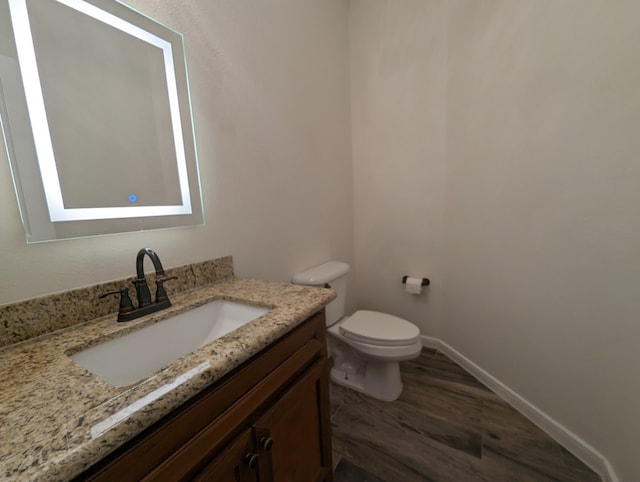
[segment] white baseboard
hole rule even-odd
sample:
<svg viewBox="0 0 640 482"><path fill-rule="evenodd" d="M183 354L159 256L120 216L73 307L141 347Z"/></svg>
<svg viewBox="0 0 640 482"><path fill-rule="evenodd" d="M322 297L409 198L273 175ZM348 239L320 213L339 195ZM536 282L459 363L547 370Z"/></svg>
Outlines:
<svg viewBox="0 0 640 482"><path fill-rule="evenodd" d="M590 445L549 416L462 354L440 339L422 335L423 346L435 349L442 352L483 383L551 437L594 471L599 474L604 482L619 482L617 475L606 458Z"/></svg>

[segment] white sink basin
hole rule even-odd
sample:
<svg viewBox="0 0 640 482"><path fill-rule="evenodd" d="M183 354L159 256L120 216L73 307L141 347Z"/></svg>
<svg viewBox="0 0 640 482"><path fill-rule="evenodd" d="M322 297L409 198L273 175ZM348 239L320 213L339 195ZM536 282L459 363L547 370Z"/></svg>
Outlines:
<svg viewBox="0 0 640 482"><path fill-rule="evenodd" d="M71 355L74 361L114 386L125 386L145 378L161 368L224 335L267 313L269 309L223 300L217 300L146 327Z"/></svg>

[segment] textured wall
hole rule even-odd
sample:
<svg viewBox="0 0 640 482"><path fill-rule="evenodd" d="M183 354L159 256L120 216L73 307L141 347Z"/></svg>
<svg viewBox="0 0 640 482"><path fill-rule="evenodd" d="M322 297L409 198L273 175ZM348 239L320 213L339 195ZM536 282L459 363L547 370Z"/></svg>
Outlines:
<svg viewBox="0 0 640 482"><path fill-rule="evenodd" d="M632 1L536 0L447 0L393 2L353 0L350 15L357 304L404 316L420 325L424 334L439 337L599 451L612 463L624 481L640 479L636 453L640 438L635 422L640 401L639 351L640 223L640 136L640 65L636 60L640 34L640 4ZM414 301L399 291L394 278L413 267L434 277L433 291L425 300Z"/></svg>
<svg viewBox="0 0 640 482"><path fill-rule="evenodd" d="M443 285L441 244L444 186L444 162L446 79L446 2L417 0L398 2L357 0L350 3L352 135L354 177L355 229L354 233L356 257L355 276L356 298L359 308L383 310L408 319L421 327L423 334L436 336ZM401 280L403 275L430 277L432 284L420 297L405 293Z"/></svg>
<svg viewBox="0 0 640 482"><path fill-rule="evenodd" d="M640 4L634 2L499 0L477 2L450 1L447 129L446 240L446 314L442 322L442 338L603 453L619 472L623 480L639 480L637 410L640 405L640 325L637 318L640 311L640 216L640 137L640 64L635 61L640 37Z"/></svg>
<svg viewBox="0 0 640 482"><path fill-rule="evenodd" d="M26 246L5 152L0 148L0 228L0 304L131 275L137 250L148 245L158 252L165 265L174 266L231 254L239 275L287 281L297 271L332 257L352 262L352 175L350 161L350 141L347 6L345 1L300 2L295 0L190 2L135 0L129 4L184 34L189 67L206 221L206 226L88 238Z"/></svg>

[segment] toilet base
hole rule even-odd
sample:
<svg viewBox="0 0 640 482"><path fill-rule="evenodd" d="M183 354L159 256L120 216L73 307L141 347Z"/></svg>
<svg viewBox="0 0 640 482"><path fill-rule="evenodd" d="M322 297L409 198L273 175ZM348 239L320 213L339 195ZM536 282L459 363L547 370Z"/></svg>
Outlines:
<svg viewBox="0 0 640 482"><path fill-rule="evenodd" d="M356 366L350 363L343 363L331 369L330 379L336 383L382 401L394 401L399 397L403 389L398 362L379 362L371 360L362 361Z"/></svg>

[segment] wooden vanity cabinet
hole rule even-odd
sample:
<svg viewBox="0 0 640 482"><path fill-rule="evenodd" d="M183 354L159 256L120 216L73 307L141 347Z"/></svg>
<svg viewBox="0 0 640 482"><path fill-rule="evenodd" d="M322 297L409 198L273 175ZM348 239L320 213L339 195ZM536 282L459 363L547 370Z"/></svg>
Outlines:
<svg viewBox="0 0 640 482"><path fill-rule="evenodd" d="M329 403L324 310L311 317L288 334L234 370L222 379L81 475L75 480L118 481L138 480L155 481L278 482L309 482L332 481Z"/></svg>

